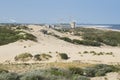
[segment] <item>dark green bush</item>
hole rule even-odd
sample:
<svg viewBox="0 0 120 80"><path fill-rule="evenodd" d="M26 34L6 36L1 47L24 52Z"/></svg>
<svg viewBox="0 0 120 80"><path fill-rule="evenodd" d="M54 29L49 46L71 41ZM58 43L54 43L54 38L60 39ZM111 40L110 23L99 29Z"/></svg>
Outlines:
<svg viewBox="0 0 120 80"><path fill-rule="evenodd" d="M44 34L47 34L48 32L49 31L42 29L43 30L39 30Z"/></svg>
<svg viewBox="0 0 120 80"><path fill-rule="evenodd" d="M0 69L0 73L8 73L9 71L4 69Z"/></svg>
<svg viewBox="0 0 120 80"><path fill-rule="evenodd" d="M80 44L90 46L101 46L101 43L99 42L88 40L81 40L73 39L73 41L72 42L76 44Z"/></svg>
<svg viewBox="0 0 120 80"><path fill-rule="evenodd" d="M40 55L41 54L38 54L34 55L34 60L36 61L40 61L41 60Z"/></svg>
<svg viewBox="0 0 120 80"><path fill-rule="evenodd" d="M3 45L14 42L21 39L26 40L30 40L37 41L35 36L31 34L23 32L24 31L16 31L11 29L7 27L0 27L0 45ZM20 33L24 33L24 35L20 35Z"/></svg>
<svg viewBox="0 0 120 80"><path fill-rule="evenodd" d="M50 72L52 75L59 76L64 76L65 74L66 73L62 70L57 68L51 68Z"/></svg>
<svg viewBox="0 0 120 80"><path fill-rule="evenodd" d="M85 76L90 77L95 77L96 69L96 68L89 67L85 69L84 70Z"/></svg>
<svg viewBox="0 0 120 80"><path fill-rule="evenodd" d="M66 59L68 59L68 55L65 53L61 53L59 54L61 58L62 59L68 60Z"/></svg>
<svg viewBox="0 0 120 80"><path fill-rule="evenodd" d="M101 76L105 76L106 73L115 71L116 68L112 66L103 64L99 64L92 67L89 67L85 69L84 68L85 74L86 76L90 77Z"/></svg>
<svg viewBox="0 0 120 80"><path fill-rule="evenodd" d="M69 69L72 74L76 74L83 75L83 69L76 67L70 67Z"/></svg>
<svg viewBox="0 0 120 80"><path fill-rule="evenodd" d="M85 51L83 52L84 54L89 53L88 51Z"/></svg>
<svg viewBox="0 0 120 80"><path fill-rule="evenodd" d="M101 42L107 45L114 46L118 46L120 43L120 36L119 38L120 32L114 31L100 31L99 29L99 33L97 33L98 29L97 31L93 31L93 32L90 31L89 33L85 32L84 31L83 38L83 39L88 40L96 41L97 42Z"/></svg>
<svg viewBox="0 0 120 80"><path fill-rule="evenodd" d="M43 60L47 60L52 57L51 55L47 54L43 54L45 53L41 54L37 54L34 56L34 60L39 61Z"/></svg>
<svg viewBox="0 0 120 80"><path fill-rule="evenodd" d="M66 37L62 37L59 39L61 39L68 42L72 42L72 40L70 38Z"/></svg>

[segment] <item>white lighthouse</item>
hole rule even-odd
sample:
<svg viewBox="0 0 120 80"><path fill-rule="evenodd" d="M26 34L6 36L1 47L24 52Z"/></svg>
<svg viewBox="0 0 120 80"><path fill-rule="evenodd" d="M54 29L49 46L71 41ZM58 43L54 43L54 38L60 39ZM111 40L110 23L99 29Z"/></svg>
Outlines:
<svg viewBox="0 0 120 80"><path fill-rule="evenodd" d="M75 28L75 22L71 22L70 24L71 28Z"/></svg>

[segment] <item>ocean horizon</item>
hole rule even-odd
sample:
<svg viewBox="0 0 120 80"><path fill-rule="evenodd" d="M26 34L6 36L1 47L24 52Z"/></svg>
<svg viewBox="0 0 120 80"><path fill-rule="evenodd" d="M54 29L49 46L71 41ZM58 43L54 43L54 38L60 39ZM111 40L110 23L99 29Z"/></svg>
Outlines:
<svg viewBox="0 0 120 80"><path fill-rule="evenodd" d="M120 30L120 24L78 24L75 26L80 27L89 27L93 26L93 27L106 28L113 29Z"/></svg>

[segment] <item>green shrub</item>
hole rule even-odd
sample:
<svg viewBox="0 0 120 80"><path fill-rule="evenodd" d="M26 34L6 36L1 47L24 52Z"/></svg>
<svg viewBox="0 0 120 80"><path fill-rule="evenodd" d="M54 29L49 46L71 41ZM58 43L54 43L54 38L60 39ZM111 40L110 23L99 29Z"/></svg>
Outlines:
<svg viewBox="0 0 120 80"><path fill-rule="evenodd" d="M90 53L97 53L94 51L90 51Z"/></svg>
<svg viewBox="0 0 120 80"><path fill-rule="evenodd" d="M59 38L61 37L55 34L53 36L57 38Z"/></svg>
<svg viewBox="0 0 120 80"><path fill-rule="evenodd" d="M103 64L99 64L97 65L96 65L92 67L88 67L85 69L84 70L86 76L90 77L101 76L105 76L106 73L115 71L116 68L112 66Z"/></svg>
<svg viewBox="0 0 120 80"><path fill-rule="evenodd" d="M47 80L49 79L45 79L42 75L41 73L43 73L39 71L39 70L37 71L28 72L26 73L21 75L20 80Z"/></svg>
<svg viewBox="0 0 120 80"><path fill-rule="evenodd" d="M12 28L4 27L0 27L0 45L3 45L14 42L21 39L26 40L30 40L37 41L35 36L31 34L21 31L17 31L10 29ZM24 33L24 35L20 35L20 33Z"/></svg>
<svg viewBox="0 0 120 80"><path fill-rule="evenodd" d="M88 51L85 51L83 52L84 54L89 53Z"/></svg>
<svg viewBox="0 0 120 80"><path fill-rule="evenodd" d="M43 54L45 53L41 54L40 53L41 59L43 59L47 60L52 57L51 55L47 54Z"/></svg>
<svg viewBox="0 0 120 80"><path fill-rule="evenodd" d="M15 60L16 61L30 61L28 60L32 59L33 56L29 53L23 53L18 55L14 58Z"/></svg>
<svg viewBox="0 0 120 80"><path fill-rule="evenodd" d="M33 34L26 33L26 37L22 39L27 40L31 40L37 42L36 36L32 35Z"/></svg>
<svg viewBox="0 0 120 80"><path fill-rule="evenodd" d="M0 73L0 80L20 80L18 74L14 73Z"/></svg>
<svg viewBox="0 0 120 80"><path fill-rule="evenodd" d="M61 39L68 42L72 42L72 40L70 38L66 37L62 37L59 39Z"/></svg>
<svg viewBox="0 0 120 80"><path fill-rule="evenodd" d="M34 55L34 60L36 61L40 61L41 60L40 55L41 54L38 54Z"/></svg>
<svg viewBox="0 0 120 80"><path fill-rule="evenodd" d="M110 53L106 53L106 55L113 55L113 52L108 52Z"/></svg>
<svg viewBox="0 0 120 80"><path fill-rule="evenodd" d="M105 76L106 72L106 71L103 70L105 69L102 69L98 70L95 74L95 76Z"/></svg>
<svg viewBox="0 0 120 80"><path fill-rule="evenodd" d="M56 68L51 68L50 72L52 75L59 76L64 76L65 74L63 70Z"/></svg>
<svg viewBox="0 0 120 80"><path fill-rule="evenodd" d="M73 76L75 77L71 80L89 80L91 79L85 76Z"/></svg>
<svg viewBox="0 0 120 80"><path fill-rule="evenodd" d="M43 60L47 60L52 57L51 55L47 54L37 54L34 56L34 60L39 61Z"/></svg>
<svg viewBox="0 0 120 80"><path fill-rule="evenodd" d="M68 55L65 53L61 53L59 54L61 58L62 59L68 60L66 59L68 59Z"/></svg>
<svg viewBox="0 0 120 80"><path fill-rule="evenodd" d="M0 73L8 73L9 71L4 69L0 69Z"/></svg>
<svg viewBox="0 0 120 80"><path fill-rule="evenodd" d="M39 30L44 34L47 34L48 32L49 31L42 29L43 30Z"/></svg>
<svg viewBox="0 0 120 80"><path fill-rule="evenodd" d="M83 37L83 39L88 40L90 40L104 43L104 44L112 46L118 46L120 43L120 36L119 38L120 32L112 31L104 31L98 30L92 31L92 30L88 33L89 32L84 32Z"/></svg>
<svg viewBox="0 0 120 80"><path fill-rule="evenodd" d="M83 75L83 69L76 67L70 67L69 69L72 74L76 74Z"/></svg>
<svg viewBox="0 0 120 80"><path fill-rule="evenodd" d="M104 55L104 52L100 52L96 55Z"/></svg>
<svg viewBox="0 0 120 80"><path fill-rule="evenodd" d="M80 44L90 46L101 46L101 43L99 42L88 40L81 40L73 39L72 43L73 42L75 44Z"/></svg>
<svg viewBox="0 0 120 80"><path fill-rule="evenodd" d="M114 31L106 31L98 29L90 28L85 28L79 27L81 28L75 28L74 30L72 29L64 29L66 30L62 29L58 29L56 30L64 33L65 32L72 32L70 31L74 32L74 35L81 36L82 36L83 40L78 40L76 39L72 41L74 44L79 44L91 46L101 46L102 44L101 43L112 46L119 46L120 44L120 36L119 38L120 32ZM67 40L70 42L71 42L71 40Z"/></svg>
<svg viewBox="0 0 120 80"><path fill-rule="evenodd" d="M21 30L19 29L30 30L27 26L21 26L21 25L16 28L16 29Z"/></svg>
<svg viewBox="0 0 120 80"><path fill-rule="evenodd" d="M90 77L95 77L96 69L91 67L88 67L84 69L85 76Z"/></svg>

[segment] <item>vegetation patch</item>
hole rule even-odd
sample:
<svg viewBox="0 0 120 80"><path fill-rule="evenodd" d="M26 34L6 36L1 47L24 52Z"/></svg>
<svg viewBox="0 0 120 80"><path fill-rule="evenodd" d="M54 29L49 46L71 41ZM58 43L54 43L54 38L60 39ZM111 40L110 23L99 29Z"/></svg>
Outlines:
<svg viewBox="0 0 120 80"><path fill-rule="evenodd" d="M0 45L3 45L14 42L21 39L26 40L28 40L37 41L35 36L31 34L21 31L17 31L10 28L12 27L0 27Z"/></svg>
<svg viewBox="0 0 120 80"><path fill-rule="evenodd" d="M109 56L113 56L114 57L115 56L113 52L101 52L89 51L85 51L83 52L79 52L77 53L83 55L81 54L85 55L83 54L89 54L95 56L103 56L104 54L104 56L108 55Z"/></svg>
<svg viewBox="0 0 120 80"><path fill-rule="evenodd" d="M16 61L27 61L31 60L33 56L29 53L23 53L18 55L14 58L15 60Z"/></svg>
<svg viewBox="0 0 120 80"><path fill-rule="evenodd" d="M52 56L48 54L38 54L34 55L34 60L36 61L40 61L47 60L51 58L52 58Z"/></svg>
<svg viewBox="0 0 120 80"><path fill-rule="evenodd" d="M73 39L73 40L67 37L61 37L57 35L54 34L53 36L57 38L65 41L68 42L75 44L81 45L92 46L100 46L103 45L99 42L88 40L83 40Z"/></svg>
<svg viewBox="0 0 120 80"><path fill-rule="evenodd" d="M60 53L59 55L61 59L67 60L69 58L67 54L65 53Z"/></svg>
<svg viewBox="0 0 120 80"><path fill-rule="evenodd" d="M57 31L64 33L69 32L69 33L73 32L75 34L72 34L76 36L80 36L84 39L82 41L80 40L76 40L76 38L73 42L77 43L78 44L88 45L89 47L89 45L96 46L102 46L100 45L104 44L112 46L120 46L120 36L119 38L120 32L114 31L108 31L92 28L86 28L78 27L74 29L58 29Z"/></svg>
<svg viewBox="0 0 120 80"><path fill-rule="evenodd" d="M12 72L1 72L0 75L0 80L90 80L90 78L98 76L103 76L110 72L116 72L120 71L120 67L119 65L117 66L108 65L104 64L100 64L88 66L88 65L85 67L86 66L82 67L76 67L82 65L80 64L76 64L76 66L75 67L69 66L67 67L69 68L62 67L64 68L53 67L53 65L50 66L53 68L47 67L49 68L43 68L43 65L40 70L40 66L43 64L38 64L35 63L31 65L31 63L29 64L11 64L7 65L9 64L6 65L5 63L5 66L9 66L12 65L11 70L12 68ZM13 73L13 69L15 69L15 66L18 70L18 72L19 72L19 69L21 70L22 69L24 70L20 73L19 73ZM37 65L39 66L37 68L36 64ZM20 68L21 65L22 68L21 69ZM0 68L2 66L1 64ZM27 70L26 67L27 67L28 67ZM56 62L55 65L57 64ZM68 63L63 63L66 64ZM37 70L32 70L35 69ZM44 66L46 66L45 64ZM9 69L8 67L7 69ZM26 70L25 72L25 68ZM36 67L33 67L34 66ZM33 69L30 69L31 68Z"/></svg>

